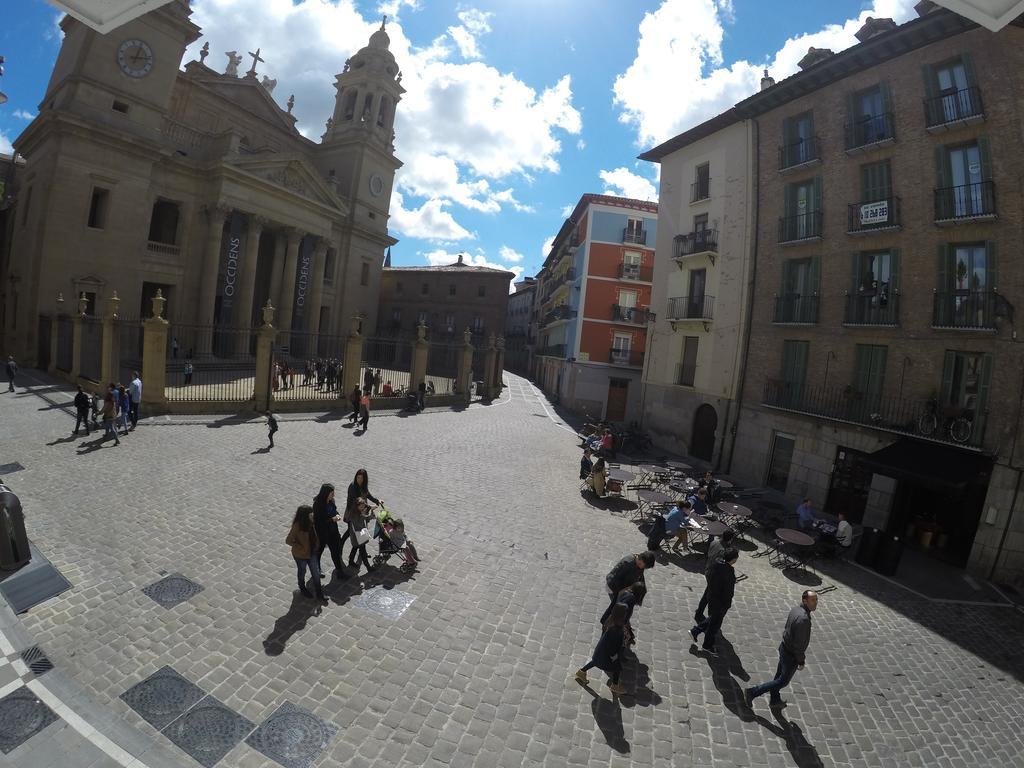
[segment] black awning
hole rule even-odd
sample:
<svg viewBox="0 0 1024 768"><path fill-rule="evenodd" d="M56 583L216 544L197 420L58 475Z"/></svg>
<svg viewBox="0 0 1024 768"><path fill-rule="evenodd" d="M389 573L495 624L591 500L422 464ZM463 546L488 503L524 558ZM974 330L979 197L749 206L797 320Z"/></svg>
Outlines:
<svg viewBox="0 0 1024 768"><path fill-rule="evenodd" d="M861 458L861 462L874 472L898 479L912 480L927 485L959 489L973 482L986 482L991 471L993 459L989 456L929 442L906 439L901 439L896 442Z"/></svg>

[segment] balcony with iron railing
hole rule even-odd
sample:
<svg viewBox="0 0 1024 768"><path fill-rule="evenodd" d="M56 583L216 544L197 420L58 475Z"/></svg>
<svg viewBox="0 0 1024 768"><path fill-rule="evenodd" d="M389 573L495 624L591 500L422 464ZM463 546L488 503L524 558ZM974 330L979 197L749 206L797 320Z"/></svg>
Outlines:
<svg viewBox="0 0 1024 768"><path fill-rule="evenodd" d="M715 297L708 294L701 294L693 296L674 297L669 299L667 314L669 321L690 320L706 321L712 319L715 301Z"/></svg>
<svg viewBox="0 0 1024 768"><path fill-rule="evenodd" d="M638 367L642 366L643 356L643 350L613 348L610 349L609 358L609 362L615 365Z"/></svg>
<svg viewBox="0 0 1024 768"><path fill-rule="evenodd" d="M953 224L974 221L996 219L996 201L994 181L982 181L953 187L940 188L934 189L935 221L939 224Z"/></svg>
<svg viewBox="0 0 1024 768"><path fill-rule="evenodd" d="M845 129L845 149L848 154L853 154L891 143L895 141L895 122L893 113L886 112L876 115L870 115L846 124Z"/></svg>
<svg viewBox="0 0 1024 768"><path fill-rule="evenodd" d="M782 244L797 243L813 240L821 240L823 231L823 212L819 210L790 216L779 218L779 231L778 242Z"/></svg>
<svg viewBox="0 0 1024 768"><path fill-rule="evenodd" d="M566 344L557 344L543 347L536 351L537 356L553 357L565 359L566 355Z"/></svg>
<svg viewBox="0 0 1024 768"><path fill-rule="evenodd" d="M761 405L824 419L867 426L880 431L907 435L949 444L976 447L982 445L987 411L977 415L971 410L963 408L942 408L932 399L892 397L860 391L853 387L840 385L816 387L770 379L764 386Z"/></svg>
<svg viewBox="0 0 1024 768"><path fill-rule="evenodd" d="M995 291L965 291L941 292L935 291L933 298L933 312L932 327L969 330L995 330L998 311L1002 303L1001 298Z"/></svg>
<svg viewBox="0 0 1024 768"><path fill-rule="evenodd" d="M633 244L646 245L647 241L647 233L646 229L635 229L625 228L623 231L622 242L626 244Z"/></svg>
<svg viewBox="0 0 1024 768"><path fill-rule="evenodd" d="M568 268L568 269L550 278L546 281L544 291L542 297L542 301L546 301L560 288L567 283L575 280L576 274L575 268Z"/></svg>
<svg viewBox="0 0 1024 768"><path fill-rule="evenodd" d="M887 326L894 327L899 324L899 292L882 292L873 291L865 292L847 293L843 324L850 326Z"/></svg>
<svg viewBox="0 0 1024 768"><path fill-rule="evenodd" d="M984 111L980 88L969 87L946 93L942 95L924 100L924 107L927 130L932 133L942 132L959 126L984 121Z"/></svg>
<svg viewBox="0 0 1024 768"><path fill-rule="evenodd" d="M779 147L779 171L786 171L807 165L820 162L818 136L811 136Z"/></svg>
<svg viewBox="0 0 1024 768"><path fill-rule="evenodd" d="M818 307L819 303L817 295L795 295L776 296L773 319L773 323L780 324L816 324L818 320Z"/></svg>
<svg viewBox="0 0 1024 768"><path fill-rule="evenodd" d="M718 229L704 229L689 233L685 235L678 235L674 238L675 252L673 257L677 262L683 259L696 256L712 254L718 254Z"/></svg>
<svg viewBox="0 0 1024 768"><path fill-rule="evenodd" d="M540 327L547 327L556 323L577 318L577 310L573 309L567 305L559 305L545 314Z"/></svg>
<svg viewBox="0 0 1024 768"><path fill-rule="evenodd" d="M627 306L622 306L614 303L611 307L611 319L613 322L626 323L640 325L646 325L648 321L648 309L643 307Z"/></svg>
<svg viewBox="0 0 1024 768"><path fill-rule="evenodd" d="M653 267L645 266L634 264L620 264L618 272L620 279L633 281L650 282L653 280Z"/></svg>
<svg viewBox="0 0 1024 768"><path fill-rule="evenodd" d="M691 184L691 193L690 202L694 203L710 199L710 178L699 179Z"/></svg>
<svg viewBox="0 0 1024 768"><path fill-rule="evenodd" d="M884 199L880 199L850 204L848 208L848 224L847 233L853 235L869 234L873 232L893 230L901 228L901 220L900 197L890 197Z"/></svg>

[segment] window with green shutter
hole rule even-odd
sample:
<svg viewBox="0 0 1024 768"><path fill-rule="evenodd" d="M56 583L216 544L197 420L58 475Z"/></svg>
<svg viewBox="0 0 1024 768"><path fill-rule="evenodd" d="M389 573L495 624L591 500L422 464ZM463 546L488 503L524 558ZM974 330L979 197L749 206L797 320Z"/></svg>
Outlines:
<svg viewBox="0 0 1024 768"><path fill-rule="evenodd" d="M802 400L802 396L805 385L809 347L809 341L785 340L783 344L782 369L781 375L783 403L791 407L798 405Z"/></svg>
<svg viewBox="0 0 1024 768"><path fill-rule="evenodd" d="M959 56L939 63L926 65L923 69L926 97L925 101L927 126L929 127L964 121L972 121L981 117L983 113L980 90L974 72L971 56L965 52Z"/></svg>
<svg viewBox="0 0 1024 768"><path fill-rule="evenodd" d="M879 409L884 389L884 381L887 357L887 346L875 345L857 344L855 352L855 366L850 401L854 416L860 419L866 418Z"/></svg>
<svg viewBox="0 0 1024 768"><path fill-rule="evenodd" d="M892 197L891 164L889 160L861 165L861 202L865 203L885 200Z"/></svg>
<svg viewBox="0 0 1024 768"><path fill-rule="evenodd" d="M972 422L971 442L977 444L981 438L987 412L993 365L993 355L987 354L949 350L945 353L941 400L941 404L949 418L964 417Z"/></svg>

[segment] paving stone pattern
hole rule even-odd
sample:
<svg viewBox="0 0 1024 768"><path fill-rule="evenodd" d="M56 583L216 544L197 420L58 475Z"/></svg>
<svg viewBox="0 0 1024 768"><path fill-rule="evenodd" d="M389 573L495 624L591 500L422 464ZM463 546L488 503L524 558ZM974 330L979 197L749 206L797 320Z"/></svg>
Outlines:
<svg viewBox="0 0 1024 768"><path fill-rule="evenodd" d="M345 428L343 414L282 416L274 450L264 454L265 428L259 420L186 418L145 420L116 447L68 438L74 417L26 392L0 398L5 448L27 467L16 475L30 536L76 586L25 615L23 623L51 660L100 702L150 735L158 733L120 695L167 665L249 723L263 723L288 702L337 729L313 764L320 766L728 766L933 766L995 768L1024 765L1023 615L1011 609L927 602L849 566L829 576L840 589L821 598L807 664L786 693L791 705L776 717L760 699L751 713L741 704L741 689L773 674L782 622L804 586L743 552L738 569L747 574L724 625L718 660L692 654L687 629L703 583L700 557L672 558L648 574L649 595L633 619L639 638L622 680L635 694L613 700L598 673L586 690L570 678L592 651L606 599L602 579L615 560L644 546L634 524L607 505L591 506L578 494L578 443L526 381L511 376L500 402L403 417L375 413L364 436ZM323 481L332 481L342 493L358 467L368 468L371 488L405 524L423 559L416 573L404 573L390 563L367 577L325 582L330 603L322 608L296 591L294 563L284 539L297 504L309 503ZM282 765L220 713L209 726L230 748L216 764L228 768ZM203 584L204 590L168 611L140 589L173 572ZM395 619L357 607L356 598L381 585L416 598Z"/></svg>

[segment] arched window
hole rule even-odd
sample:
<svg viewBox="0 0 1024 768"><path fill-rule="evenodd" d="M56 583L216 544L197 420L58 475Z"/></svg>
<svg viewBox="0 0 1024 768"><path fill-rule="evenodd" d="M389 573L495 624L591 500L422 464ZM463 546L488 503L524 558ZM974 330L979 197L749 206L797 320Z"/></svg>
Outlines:
<svg viewBox="0 0 1024 768"><path fill-rule="evenodd" d="M384 127L387 125L390 109L390 99L386 96L382 96L380 102L377 119L377 126Z"/></svg>
<svg viewBox="0 0 1024 768"><path fill-rule="evenodd" d="M363 122L368 122L372 119L373 101L373 94L366 94L364 102L362 117Z"/></svg>
<svg viewBox="0 0 1024 768"><path fill-rule="evenodd" d="M347 92L344 102L343 114L344 120L353 120L358 94L356 90L352 89Z"/></svg>

